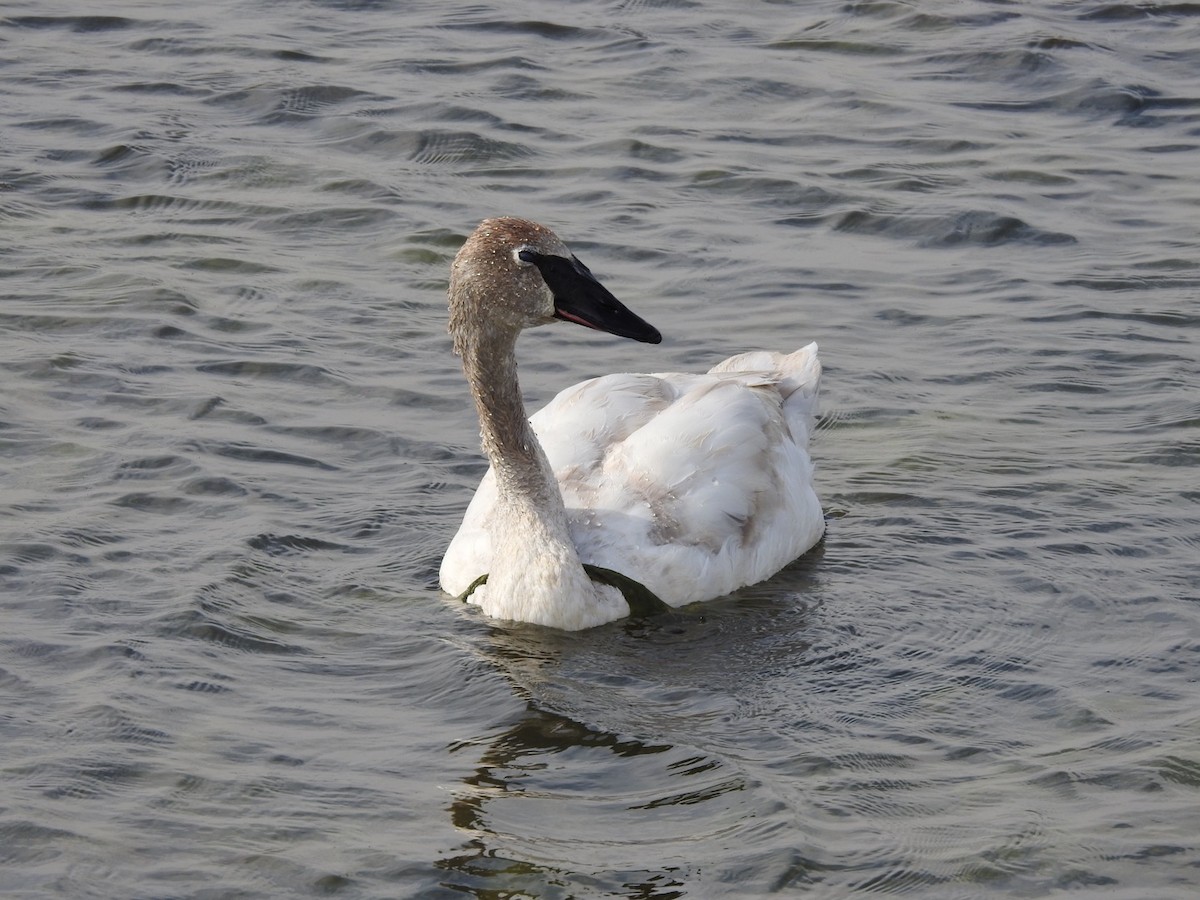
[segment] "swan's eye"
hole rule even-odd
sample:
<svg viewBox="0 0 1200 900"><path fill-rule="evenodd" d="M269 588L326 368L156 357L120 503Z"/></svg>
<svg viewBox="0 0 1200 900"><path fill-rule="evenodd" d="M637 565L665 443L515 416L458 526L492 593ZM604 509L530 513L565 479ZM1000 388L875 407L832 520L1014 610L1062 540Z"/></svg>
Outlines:
<svg viewBox="0 0 1200 900"><path fill-rule="evenodd" d="M514 261L520 266L526 267L534 264L536 256L535 252L530 248L526 246L522 246L515 249L513 254Z"/></svg>

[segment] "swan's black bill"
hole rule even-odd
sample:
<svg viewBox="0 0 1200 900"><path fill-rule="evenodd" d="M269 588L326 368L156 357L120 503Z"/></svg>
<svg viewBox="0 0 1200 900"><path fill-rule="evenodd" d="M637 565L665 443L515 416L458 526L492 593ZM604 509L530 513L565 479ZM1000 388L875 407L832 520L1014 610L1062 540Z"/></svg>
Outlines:
<svg viewBox="0 0 1200 900"><path fill-rule="evenodd" d="M520 259L535 265L554 296L555 306L555 317L623 337L647 343L661 343L660 332L627 308L596 279L585 265L573 256L568 259L560 256L542 254L526 249L519 252Z"/></svg>

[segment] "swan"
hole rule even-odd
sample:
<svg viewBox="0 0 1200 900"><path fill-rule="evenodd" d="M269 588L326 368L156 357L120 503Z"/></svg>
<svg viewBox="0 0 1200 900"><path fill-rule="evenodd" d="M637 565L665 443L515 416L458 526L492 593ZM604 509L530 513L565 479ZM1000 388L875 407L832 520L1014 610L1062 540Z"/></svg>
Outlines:
<svg viewBox="0 0 1200 900"><path fill-rule="evenodd" d="M482 446L490 464L439 567L441 587L495 618L528 622L565 630L581 630L638 613L711 599L767 578L819 542L825 527L807 447L815 413L821 369L815 342L788 355L760 350L733 356L703 374L609 374L569 387L528 419L516 375L515 346L521 330L563 320L642 342L659 344L661 333L619 302L548 228L528 220L506 217L484 219L453 259L449 284L449 331L480 417Z"/></svg>

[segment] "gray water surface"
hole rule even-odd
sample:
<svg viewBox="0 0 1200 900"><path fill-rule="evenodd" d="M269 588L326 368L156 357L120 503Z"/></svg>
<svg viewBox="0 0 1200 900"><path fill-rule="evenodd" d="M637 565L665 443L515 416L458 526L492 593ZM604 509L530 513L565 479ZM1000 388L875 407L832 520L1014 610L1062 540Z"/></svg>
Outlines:
<svg viewBox="0 0 1200 900"><path fill-rule="evenodd" d="M1200 7L1193 3L1015 2L352 2L13 2L0 13L0 890L15 898L580 897L868 896L1193 898L1200 888ZM553 226L616 295L665 334L657 348L561 325L521 339L522 381L531 407L581 379L611 371L697 370L740 350L820 343L827 373L814 452L829 528L825 543L768 582L665 619L565 634L489 621L438 592L436 567L483 470L474 414L444 327L448 261L481 217L520 214Z"/></svg>

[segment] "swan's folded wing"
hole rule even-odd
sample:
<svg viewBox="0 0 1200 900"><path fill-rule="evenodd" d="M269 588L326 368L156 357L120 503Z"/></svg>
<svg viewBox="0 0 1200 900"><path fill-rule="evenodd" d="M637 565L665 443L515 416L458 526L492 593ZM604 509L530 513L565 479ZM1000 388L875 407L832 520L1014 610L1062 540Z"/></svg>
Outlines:
<svg viewBox="0 0 1200 900"><path fill-rule="evenodd" d="M679 390L669 381L656 375L634 374L611 374L586 381L563 390L529 419L553 468L558 472L575 469L589 470L598 465L613 445L618 444L651 421L677 399Z"/></svg>
<svg viewBox="0 0 1200 900"><path fill-rule="evenodd" d="M765 578L813 545L824 529L820 508L811 484L812 467L806 448L807 426L803 424L799 441L791 434L779 373L736 371L702 375L637 376L662 382L650 394L671 400L649 416L637 415L638 428L622 428L620 440L598 440L586 456L552 455L581 556L587 561L624 571L647 585L673 605L693 599L704 599Z"/></svg>
<svg viewBox="0 0 1200 900"><path fill-rule="evenodd" d="M780 393L784 402L784 415L794 439L803 446L807 444L818 408L818 397L822 369L818 354L818 345L813 342L789 354L761 350L742 353L729 358L710 369L710 374L769 372L777 379Z"/></svg>
<svg viewBox="0 0 1200 900"><path fill-rule="evenodd" d="M749 385L744 379L713 376L668 376L662 380L675 383L676 400L623 440L610 445L593 479L596 494L593 506L647 517L653 524L651 539L658 543L678 543L718 552L727 541L739 539L771 498L764 494L779 492L777 452L782 442L789 440L780 412L781 401L772 384Z"/></svg>

